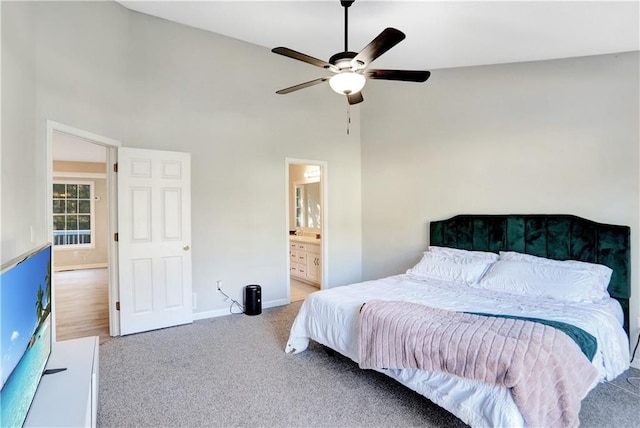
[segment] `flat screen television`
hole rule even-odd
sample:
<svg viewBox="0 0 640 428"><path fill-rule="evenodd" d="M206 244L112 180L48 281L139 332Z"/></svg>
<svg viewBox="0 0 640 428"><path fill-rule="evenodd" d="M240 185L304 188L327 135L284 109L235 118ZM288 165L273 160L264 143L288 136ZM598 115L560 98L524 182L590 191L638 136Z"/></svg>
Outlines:
<svg viewBox="0 0 640 428"><path fill-rule="evenodd" d="M51 244L45 244L3 265L0 276L0 368L2 383L0 394L0 427L21 427L25 421L51 352Z"/></svg>

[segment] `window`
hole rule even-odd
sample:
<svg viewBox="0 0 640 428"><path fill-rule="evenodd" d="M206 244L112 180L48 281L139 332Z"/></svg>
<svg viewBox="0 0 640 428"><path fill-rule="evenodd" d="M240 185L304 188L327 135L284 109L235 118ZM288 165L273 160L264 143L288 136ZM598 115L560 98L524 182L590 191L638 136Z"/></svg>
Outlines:
<svg viewBox="0 0 640 428"><path fill-rule="evenodd" d="M58 247L75 248L94 248L94 181L64 181L54 180L53 185L53 244Z"/></svg>

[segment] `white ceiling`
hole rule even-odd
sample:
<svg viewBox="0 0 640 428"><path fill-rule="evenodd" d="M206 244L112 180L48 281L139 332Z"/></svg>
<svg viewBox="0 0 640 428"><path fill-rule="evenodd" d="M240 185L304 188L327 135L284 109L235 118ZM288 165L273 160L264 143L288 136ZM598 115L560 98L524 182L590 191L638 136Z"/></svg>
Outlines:
<svg viewBox="0 0 640 428"><path fill-rule="evenodd" d="M102 163L106 162L106 147L89 142L85 140L57 132L53 134L52 155L53 160L58 160L82 162L97 162Z"/></svg>
<svg viewBox="0 0 640 428"><path fill-rule="evenodd" d="M407 38L375 61L375 68L388 68L430 70L443 68L563 58L640 50L639 29L640 14L638 1L547 1L405 1L357 0L349 9L349 50L358 52L386 27L394 27L406 33ZM344 50L344 10L338 0L324 1L118 1L127 8L270 48L284 46L326 61L333 54ZM293 61L283 57L282 61Z"/></svg>

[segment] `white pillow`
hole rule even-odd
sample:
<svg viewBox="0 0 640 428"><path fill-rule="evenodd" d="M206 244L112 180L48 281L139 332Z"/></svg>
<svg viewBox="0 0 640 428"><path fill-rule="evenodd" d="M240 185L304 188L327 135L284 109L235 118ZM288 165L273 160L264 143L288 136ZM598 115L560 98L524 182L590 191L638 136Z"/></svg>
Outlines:
<svg viewBox="0 0 640 428"><path fill-rule="evenodd" d="M484 276L475 286L483 288L526 296L544 297L573 302L592 302L599 301L609 296L607 292L601 290L596 281L592 272L583 269L544 263L533 263L526 261L501 259L494 263Z"/></svg>
<svg viewBox="0 0 640 428"><path fill-rule="evenodd" d="M406 272L409 275L418 279L437 279L458 282L468 284L473 284L477 282L491 265L493 261L480 258L470 257L450 256L446 254L441 254L437 252L427 251L424 254L420 262Z"/></svg>
<svg viewBox="0 0 640 428"><path fill-rule="evenodd" d="M469 257L487 260L492 261L497 261L499 257L496 253L480 251L472 251L468 250L445 247L433 246L429 246L428 251L435 253L441 254L452 257L461 257L465 258Z"/></svg>
<svg viewBox="0 0 640 428"><path fill-rule="evenodd" d="M591 273L594 282L588 285L593 288L594 295L602 294L604 296L609 297L607 289L612 275L612 269L604 265L579 261L573 260L567 260L561 261L510 251L512 252L500 252L500 260L507 260L522 261L560 267L566 267L585 271Z"/></svg>

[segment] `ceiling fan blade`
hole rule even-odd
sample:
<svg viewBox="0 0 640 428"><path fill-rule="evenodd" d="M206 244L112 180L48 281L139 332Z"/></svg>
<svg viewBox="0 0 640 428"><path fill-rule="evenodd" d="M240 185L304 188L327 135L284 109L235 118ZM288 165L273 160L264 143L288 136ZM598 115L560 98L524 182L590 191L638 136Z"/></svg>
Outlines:
<svg viewBox="0 0 640 428"><path fill-rule="evenodd" d="M429 78L431 73L428 71L402 70L392 70L371 69L365 70L364 74L370 79L393 80L399 81L420 82L424 82Z"/></svg>
<svg viewBox="0 0 640 428"><path fill-rule="evenodd" d="M364 101L361 91L358 92L354 94L347 94L347 99L349 104L352 105L360 103Z"/></svg>
<svg viewBox="0 0 640 428"><path fill-rule="evenodd" d="M405 34L399 30L389 27L384 30L361 51L352 59L351 64L355 69L361 69L365 67L405 38Z"/></svg>
<svg viewBox="0 0 640 428"><path fill-rule="evenodd" d="M272 52L278 54L294 59L308 63L322 68L329 69L333 69L336 67L329 63L321 60L299 52L293 50L285 47L277 47L272 49Z"/></svg>
<svg viewBox="0 0 640 428"><path fill-rule="evenodd" d="M276 91L277 94L286 94L302 89L319 84L325 81L329 80L329 77L322 77L324 78L320 78L303 83L296 85L283 89Z"/></svg>

